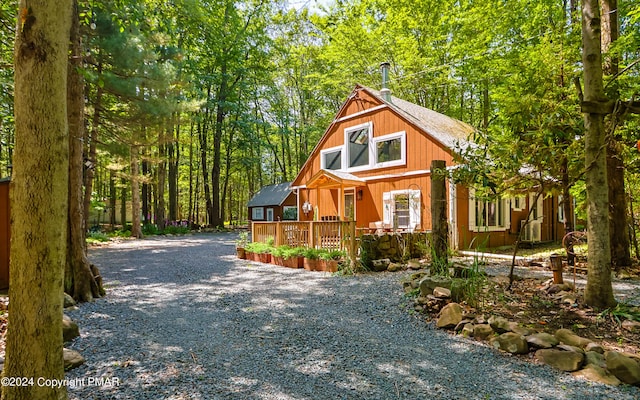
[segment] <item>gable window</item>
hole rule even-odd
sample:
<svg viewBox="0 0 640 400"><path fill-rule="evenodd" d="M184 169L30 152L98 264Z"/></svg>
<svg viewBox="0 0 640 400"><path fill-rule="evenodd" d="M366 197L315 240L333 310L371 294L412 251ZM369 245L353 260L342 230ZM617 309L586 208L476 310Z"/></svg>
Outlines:
<svg viewBox="0 0 640 400"><path fill-rule="evenodd" d="M420 228L421 218L421 194L420 190L399 190L383 193L383 210L384 224L392 228L415 229Z"/></svg>
<svg viewBox="0 0 640 400"><path fill-rule="evenodd" d="M517 196L513 198L512 198L511 202L512 208L515 211L522 211L526 206L526 200L524 196Z"/></svg>
<svg viewBox="0 0 640 400"><path fill-rule="evenodd" d="M253 208L252 209L252 220L264 220L264 207L255 207Z"/></svg>
<svg viewBox="0 0 640 400"><path fill-rule="evenodd" d="M376 166L381 167L400 165L404 165L406 162L406 132L400 132L379 137L373 139L375 150L375 155L376 157L375 162Z"/></svg>
<svg viewBox="0 0 640 400"><path fill-rule="evenodd" d="M361 166L369 165L369 136L368 127L349 132L349 151L349 167L351 168Z"/></svg>
<svg viewBox="0 0 640 400"><path fill-rule="evenodd" d="M499 198L475 198L473 190L471 191L469 201L469 226L471 231L479 232L488 231L496 231L505 230L510 227L510 207L508 207L507 199Z"/></svg>
<svg viewBox="0 0 640 400"><path fill-rule="evenodd" d="M342 169L342 146L321 151L321 168L328 170L338 170Z"/></svg>

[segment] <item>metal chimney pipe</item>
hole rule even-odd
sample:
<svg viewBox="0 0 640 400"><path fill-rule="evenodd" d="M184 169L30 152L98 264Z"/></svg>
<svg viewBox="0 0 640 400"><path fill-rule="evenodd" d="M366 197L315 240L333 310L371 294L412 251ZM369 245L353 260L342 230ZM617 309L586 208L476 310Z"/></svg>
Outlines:
<svg viewBox="0 0 640 400"><path fill-rule="evenodd" d="M382 88L380 93L384 100L391 103L391 90L387 86L389 78L389 74L390 62L384 62L380 64L382 76Z"/></svg>

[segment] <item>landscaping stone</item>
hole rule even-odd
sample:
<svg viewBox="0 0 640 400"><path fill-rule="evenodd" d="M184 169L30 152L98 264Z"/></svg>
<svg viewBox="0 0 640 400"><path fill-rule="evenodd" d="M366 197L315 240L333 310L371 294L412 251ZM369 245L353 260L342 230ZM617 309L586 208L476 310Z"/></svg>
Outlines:
<svg viewBox="0 0 640 400"><path fill-rule="evenodd" d="M593 342L588 344L584 347L585 352L595 352L600 354L604 354L605 351L602 345L598 343Z"/></svg>
<svg viewBox="0 0 640 400"><path fill-rule="evenodd" d="M436 326L439 328L452 328L462 321L462 307L457 303L450 303L441 310L440 315L437 321Z"/></svg>
<svg viewBox="0 0 640 400"><path fill-rule="evenodd" d="M420 282L419 286L421 294L425 296L429 294L433 294L433 292L436 287L440 287L450 289L451 285L452 279L450 278L439 276L425 276Z"/></svg>
<svg viewBox="0 0 640 400"><path fill-rule="evenodd" d="M443 299L450 298L451 296L451 290L446 288L440 287L436 287L433 291L433 295L437 298L441 298Z"/></svg>
<svg viewBox="0 0 640 400"><path fill-rule="evenodd" d="M594 351L589 351L585 352L585 364L588 365L594 365L600 368L606 368L606 363L605 359L604 354L599 353Z"/></svg>
<svg viewBox="0 0 640 400"><path fill-rule="evenodd" d="M590 381L596 382L608 385L616 386L620 385L621 381L616 377L603 368L593 364L589 364L583 369L573 372L572 375L576 377L581 377L586 379Z"/></svg>
<svg viewBox="0 0 640 400"><path fill-rule="evenodd" d="M372 264L373 268L374 271L379 272L387 270L388 267L391 262L390 259L387 258L385 259L372 260Z"/></svg>
<svg viewBox="0 0 640 400"><path fill-rule="evenodd" d="M633 359L615 351L605 351L605 357L607 369L621 381L628 384L635 385L640 385L640 365Z"/></svg>
<svg viewBox="0 0 640 400"><path fill-rule="evenodd" d="M396 272L404 269L404 267L402 264L398 263L393 263L393 262L388 265L387 270L390 272Z"/></svg>
<svg viewBox="0 0 640 400"><path fill-rule="evenodd" d="M580 337L572 331L568 329L558 329L555 334L556 338L561 342L568 345L584 348L592 341L588 339Z"/></svg>
<svg viewBox="0 0 640 400"><path fill-rule="evenodd" d="M528 345L524 337L515 333L511 332L506 332L497 337L491 339L491 344L496 348L500 350L508 352L514 354L524 354L528 353Z"/></svg>
<svg viewBox="0 0 640 400"><path fill-rule="evenodd" d="M622 329L631 332L635 332L640 331L640 322L632 320L624 320L621 325Z"/></svg>
<svg viewBox="0 0 640 400"><path fill-rule="evenodd" d="M64 293L63 307L66 308L76 306L76 303L72 296L66 293Z"/></svg>
<svg viewBox="0 0 640 400"><path fill-rule="evenodd" d="M63 313L63 319L62 323L63 327L63 342L69 342L80 335L78 325L70 317Z"/></svg>
<svg viewBox="0 0 640 400"><path fill-rule="evenodd" d="M492 329L498 333L502 333L509 332L511 327L510 325L510 321L503 317L495 316L491 316L488 320L488 322Z"/></svg>
<svg viewBox="0 0 640 400"><path fill-rule="evenodd" d="M74 350L63 348L64 367L65 371L73 369L85 363L84 357L78 352Z"/></svg>
<svg viewBox="0 0 640 400"><path fill-rule="evenodd" d="M474 325L473 330L473 334L474 338L478 339L483 340L494 334L494 332L490 325L486 324L477 324L479 325Z"/></svg>
<svg viewBox="0 0 640 400"><path fill-rule="evenodd" d="M527 336L526 337L526 341L531 345L537 348L542 349L548 349L558 345L559 343L558 339L553 335L543 332L539 332L541 333L537 333Z"/></svg>
<svg viewBox="0 0 640 400"><path fill-rule="evenodd" d="M474 334L475 326L471 323L466 323L463 328L462 327L461 333L463 337L469 337L474 336Z"/></svg>
<svg viewBox="0 0 640 400"><path fill-rule="evenodd" d="M541 349L535 352L535 358L541 362L559 370L572 372L578 370L582 365L584 359L584 355L576 352L560 350L558 349Z"/></svg>

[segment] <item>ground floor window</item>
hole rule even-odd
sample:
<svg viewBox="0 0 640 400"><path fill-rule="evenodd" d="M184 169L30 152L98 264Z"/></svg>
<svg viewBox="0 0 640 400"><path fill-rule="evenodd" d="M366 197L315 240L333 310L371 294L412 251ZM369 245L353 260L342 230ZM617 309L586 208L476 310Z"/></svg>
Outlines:
<svg viewBox="0 0 640 400"><path fill-rule="evenodd" d="M506 199L500 198L489 198L475 197L475 194L472 190L469 201L469 222L470 230L479 232L486 231L496 231L508 229L510 226L510 210Z"/></svg>
<svg viewBox="0 0 640 400"><path fill-rule="evenodd" d="M393 228L412 229L416 229L420 227L421 219L421 194L420 190L400 190L383 193L384 215L384 224Z"/></svg>
<svg viewBox="0 0 640 400"><path fill-rule="evenodd" d="M252 220L264 220L264 207L255 207L253 208L252 209Z"/></svg>
<svg viewBox="0 0 640 400"><path fill-rule="evenodd" d="M298 218L298 211L297 207L293 206L284 206L283 209L283 220L289 220L296 221Z"/></svg>

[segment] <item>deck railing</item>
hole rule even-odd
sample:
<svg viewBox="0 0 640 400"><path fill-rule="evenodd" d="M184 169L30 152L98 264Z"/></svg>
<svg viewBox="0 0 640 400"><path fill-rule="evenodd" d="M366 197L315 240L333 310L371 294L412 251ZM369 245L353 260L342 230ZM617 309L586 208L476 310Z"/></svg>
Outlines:
<svg viewBox="0 0 640 400"><path fill-rule="evenodd" d="M315 248L331 250L343 250L350 254L355 254L356 244L355 221L321 221L299 222L280 222L252 222L252 241L265 243L272 237L275 246L286 245L293 247L299 247Z"/></svg>

